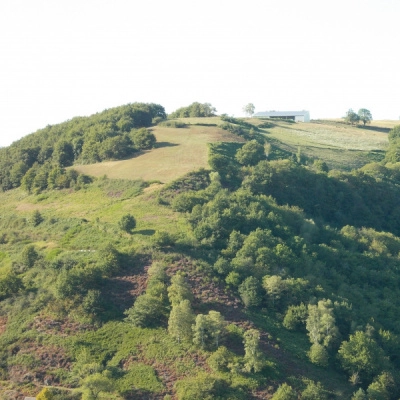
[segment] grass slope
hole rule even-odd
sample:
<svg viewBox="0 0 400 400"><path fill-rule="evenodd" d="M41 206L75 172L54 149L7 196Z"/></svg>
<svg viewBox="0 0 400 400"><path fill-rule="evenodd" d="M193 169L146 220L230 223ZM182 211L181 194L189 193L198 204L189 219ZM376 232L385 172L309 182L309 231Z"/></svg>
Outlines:
<svg viewBox="0 0 400 400"><path fill-rule="evenodd" d="M157 126L151 129L157 139L157 144L155 149L144 152L134 158L121 161L111 161L97 164L74 166L75 169L83 173L98 177L106 175L110 178L119 178L136 180L141 179L148 181L156 180L167 183L191 171L201 168L207 168L208 150L207 143L222 141L227 142L244 140L218 127L200 126L193 125L186 128L172 128Z"/></svg>
<svg viewBox="0 0 400 400"><path fill-rule="evenodd" d="M207 168L208 149L206 143L221 142L243 142L243 139L222 129L223 121L218 117L210 118L182 118L177 120L186 124L187 128L174 128L159 126L153 127L152 131L157 139L156 148L150 151L145 151L133 158L120 161L111 161L87 165L73 166L79 172L98 177L106 175L110 178L121 179L156 181L167 183L191 171L201 168ZM388 145L387 132L396 125L398 121L374 121L366 127L348 125L339 120L317 120L309 123L290 123L283 121L268 121L269 127L261 129L269 142L285 151L297 154L299 149L306 157L323 159L330 168L348 170L360 167L368 163L381 160ZM252 119L245 120L256 126L265 124L266 120Z"/></svg>
<svg viewBox="0 0 400 400"><path fill-rule="evenodd" d="M347 125L340 121L332 120L319 120L308 123L290 123L282 121L271 121L271 127L264 130L267 134L267 138L278 147L293 153L297 153L300 147L302 153L308 157L323 159L331 168L338 169L351 169L358 168L367 163L380 160L384 156L384 152L388 145L387 133L392 127L396 125L396 121L373 121L371 125L365 127ZM260 119L257 124L263 123Z"/></svg>

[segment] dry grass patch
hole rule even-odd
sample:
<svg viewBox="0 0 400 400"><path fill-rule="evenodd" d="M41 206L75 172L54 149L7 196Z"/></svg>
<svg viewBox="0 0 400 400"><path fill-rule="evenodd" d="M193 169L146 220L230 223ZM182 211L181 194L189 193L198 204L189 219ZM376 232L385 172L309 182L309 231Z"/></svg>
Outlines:
<svg viewBox="0 0 400 400"><path fill-rule="evenodd" d="M98 177L106 175L110 178L130 179L133 180L142 179L146 181L156 180L166 183L171 181L191 171L201 168L207 168L208 152L207 143L221 141L244 141L232 134L217 127L199 126L192 125L185 128L154 127L153 132L157 139L157 143L156 148L150 151L146 151L135 157L127 160L105 162L96 164L76 166L74 168L82 173Z"/></svg>

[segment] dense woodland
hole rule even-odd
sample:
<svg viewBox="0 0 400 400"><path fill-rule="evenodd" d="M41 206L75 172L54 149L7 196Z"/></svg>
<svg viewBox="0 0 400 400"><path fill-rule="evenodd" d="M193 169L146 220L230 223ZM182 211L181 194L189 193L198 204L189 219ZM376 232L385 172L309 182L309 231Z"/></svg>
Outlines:
<svg viewBox="0 0 400 400"><path fill-rule="evenodd" d="M247 141L209 144L209 169L197 170L163 187L154 195L155 213L167 212L185 221L186 230L157 229L142 242L133 239L138 218L133 211L104 221L86 216L80 219L34 210L25 218L14 211L0 216L0 321L5 322L0 334L0 388L12 398L20 394L39 394L38 399L251 399L399 399L400 395L400 259L400 125L389 133L389 148L382 162L368 164L354 171L329 170L324 161L282 151L268 141L268 121L259 126L223 115L221 127ZM138 197L149 184L141 181L98 179L76 173L72 165L127 158L153 147L156 139L149 128L167 118L162 105L136 103L44 128L0 150L0 184L4 195L26 196L35 204L47 204L60 193L80 193L89 200L106 193L120 193L121 202ZM210 104L195 103L174 112L169 118L208 116L216 112ZM119 278L133 275L141 283L132 300L123 298L123 286L115 286ZM54 247L41 247L38 242L56 242Z"/></svg>

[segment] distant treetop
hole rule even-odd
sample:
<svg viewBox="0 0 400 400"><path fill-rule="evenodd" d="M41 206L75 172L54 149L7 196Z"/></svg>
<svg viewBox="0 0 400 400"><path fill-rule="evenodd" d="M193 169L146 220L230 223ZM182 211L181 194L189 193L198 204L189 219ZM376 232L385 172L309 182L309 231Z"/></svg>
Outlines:
<svg viewBox="0 0 400 400"><path fill-rule="evenodd" d="M216 115L217 110L209 103L201 103L195 102L190 105L186 107L182 107L173 112L168 116L171 118L177 118L198 117L211 117Z"/></svg>

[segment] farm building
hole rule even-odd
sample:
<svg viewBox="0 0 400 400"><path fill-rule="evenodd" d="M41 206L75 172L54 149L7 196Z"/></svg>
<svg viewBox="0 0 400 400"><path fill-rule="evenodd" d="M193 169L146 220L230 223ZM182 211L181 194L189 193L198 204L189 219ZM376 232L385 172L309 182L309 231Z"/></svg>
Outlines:
<svg viewBox="0 0 400 400"><path fill-rule="evenodd" d="M304 111L273 111L259 112L253 115L253 117L258 118L269 118L286 119L293 120L297 122L310 122L310 115L308 111L302 110Z"/></svg>

